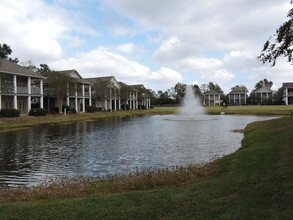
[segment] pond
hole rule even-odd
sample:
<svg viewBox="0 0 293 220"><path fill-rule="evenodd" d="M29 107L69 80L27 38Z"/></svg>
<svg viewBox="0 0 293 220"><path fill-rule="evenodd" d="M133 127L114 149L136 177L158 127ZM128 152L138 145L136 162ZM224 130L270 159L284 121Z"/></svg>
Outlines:
<svg viewBox="0 0 293 220"><path fill-rule="evenodd" d="M169 167L177 165L186 165L190 163L204 163L233 152L240 147L243 134L231 132L232 129L243 129L249 123L254 121L270 119L270 117L242 116L235 116L221 115L209 116L195 120L179 120L176 115L155 115L153 116L103 119L91 122L80 122L68 124L34 127L29 129L0 133L0 188L17 185L34 185L49 177L73 177L86 176L95 177L124 172L131 172L150 168L155 169Z"/></svg>

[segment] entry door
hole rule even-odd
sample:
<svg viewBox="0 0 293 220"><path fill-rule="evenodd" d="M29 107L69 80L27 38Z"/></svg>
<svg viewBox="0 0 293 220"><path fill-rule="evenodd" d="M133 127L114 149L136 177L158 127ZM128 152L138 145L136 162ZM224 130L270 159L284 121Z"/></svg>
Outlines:
<svg viewBox="0 0 293 220"><path fill-rule="evenodd" d="M19 101L18 104L18 109L20 112L21 113L26 113L25 108L25 102L23 101Z"/></svg>

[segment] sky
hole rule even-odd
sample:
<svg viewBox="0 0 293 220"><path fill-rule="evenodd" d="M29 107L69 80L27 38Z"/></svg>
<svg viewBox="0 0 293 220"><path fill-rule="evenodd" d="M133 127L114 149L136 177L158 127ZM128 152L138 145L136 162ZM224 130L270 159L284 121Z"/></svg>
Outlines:
<svg viewBox="0 0 293 220"><path fill-rule="evenodd" d="M44 63L54 70L76 69L83 78L106 76L115 76L118 81L122 81L128 84L143 84L154 91L171 89L177 83L195 84L199 85L211 82L217 83L227 94L234 85L245 85L250 92L257 82L266 78L274 83L272 88L276 90L281 87L283 82L293 82L293 66L284 59L278 60L275 68L268 64L263 65L257 58L262 49L263 45L282 23L287 20L286 16L291 7L289 0L173 0L20 0L0 0L0 44L7 43L13 51L12 58L17 57L24 66L30 62L37 66Z"/></svg>

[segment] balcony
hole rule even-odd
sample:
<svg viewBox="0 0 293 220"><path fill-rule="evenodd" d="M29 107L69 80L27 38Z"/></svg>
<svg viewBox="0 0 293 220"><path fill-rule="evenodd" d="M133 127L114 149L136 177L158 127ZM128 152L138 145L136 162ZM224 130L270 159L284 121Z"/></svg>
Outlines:
<svg viewBox="0 0 293 220"><path fill-rule="evenodd" d="M17 87L17 93L26 94L28 94L28 87Z"/></svg>
<svg viewBox="0 0 293 220"><path fill-rule="evenodd" d="M31 94L41 94L41 89L38 87L32 87L31 90Z"/></svg>

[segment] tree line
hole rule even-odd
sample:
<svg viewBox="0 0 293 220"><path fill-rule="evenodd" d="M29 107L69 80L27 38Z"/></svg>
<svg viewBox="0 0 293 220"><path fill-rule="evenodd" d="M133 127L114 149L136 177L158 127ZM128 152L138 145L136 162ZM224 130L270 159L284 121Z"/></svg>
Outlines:
<svg viewBox="0 0 293 220"><path fill-rule="evenodd" d="M180 105L185 95L185 91L187 85L182 83L176 83L175 86L168 89L166 91L160 90L156 93L157 92L151 91L152 104L156 105ZM228 104L228 95L224 94L223 90L221 88L217 83L209 82L208 84L196 85L197 84L191 85L193 89L195 97L196 96L202 101L204 97L204 93L208 91L213 90L220 93L220 97L224 104ZM252 105L256 104L255 99L254 92L260 88L265 87L269 89L273 86L273 82L268 80L266 79L261 80L255 84L254 88L248 96L247 99L247 103ZM283 104L284 93L283 92L283 87L280 87L274 94L271 101L262 104ZM230 89L231 91L248 93L247 87L243 85L236 85Z"/></svg>

